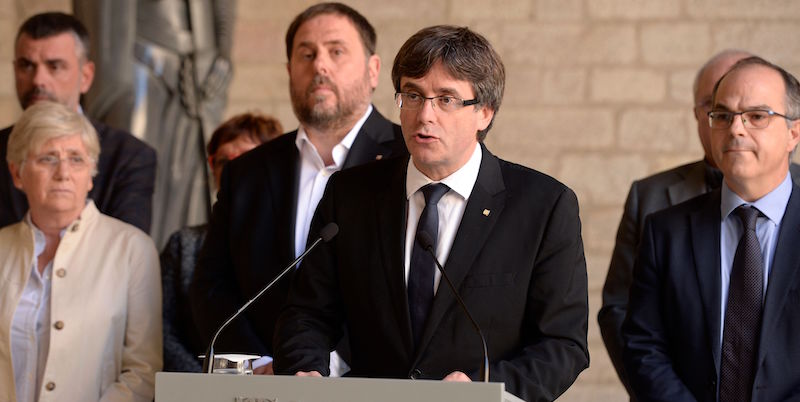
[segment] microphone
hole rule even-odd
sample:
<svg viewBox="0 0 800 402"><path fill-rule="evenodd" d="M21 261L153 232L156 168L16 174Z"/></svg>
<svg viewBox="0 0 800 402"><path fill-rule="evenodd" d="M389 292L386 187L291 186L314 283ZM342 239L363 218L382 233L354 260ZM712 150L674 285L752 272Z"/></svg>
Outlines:
<svg viewBox="0 0 800 402"><path fill-rule="evenodd" d="M431 254L436 265L462 309L471 322L482 342L483 350L484 363L481 369L480 377L482 377L484 382L489 383L489 367L488 350L485 338L479 326L470 313L467 307L463 301L459 293L454 286L448 276L435 254L433 245L433 241L428 233L424 231L417 232L417 240L421 246Z"/></svg>
<svg viewBox="0 0 800 402"><path fill-rule="evenodd" d="M339 229L336 223L331 222L326 225L320 230L318 238L298 257L252 298L222 324L216 331L206 352L202 368L202 372L211 374L213 372L214 350L214 345L221 332L235 319L268 290L272 287L289 272L308 254L321 242L327 242L337 235Z"/></svg>

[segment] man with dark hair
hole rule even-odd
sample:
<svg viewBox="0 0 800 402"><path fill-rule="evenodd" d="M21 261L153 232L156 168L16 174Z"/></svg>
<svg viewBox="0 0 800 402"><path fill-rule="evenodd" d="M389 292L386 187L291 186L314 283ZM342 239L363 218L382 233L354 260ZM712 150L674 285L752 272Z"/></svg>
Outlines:
<svg viewBox="0 0 800 402"><path fill-rule="evenodd" d="M800 372L796 369L800 348L797 338L800 316L797 291L800 287L800 233L800 188L793 183L789 171L789 158L800 139L800 83L783 69L756 56L739 61L716 83L707 120L711 129L710 144L711 156L725 177L720 188L649 216L646 220L633 274L628 315L622 329L625 342L624 361L631 387L637 399L644 401L784 401L800 399Z"/></svg>
<svg viewBox="0 0 800 402"><path fill-rule="evenodd" d="M707 114L711 109L713 87L723 74L738 61L752 55L744 50L728 49L714 55L697 71L693 86L694 114L697 124L697 133L704 152L703 159L667 170L633 182L626 200L623 214L617 232L615 245L602 293L603 305L598 314L598 320L604 342L619 377L627 389L631 393L623 363L623 342L621 329L628 307L628 299L636 252L644 225L645 217L652 213L680 203L720 187L722 175L712 157L710 148L711 134ZM792 163L790 170L795 178L800 177L800 166Z"/></svg>
<svg viewBox="0 0 800 402"><path fill-rule="evenodd" d="M17 95L23 110L41 100L55 101L80 111L80 96L90 88L94 75L94 65L88 58L88 35L84 26L71 15L55 12L36 14L24 22L18 32L16 39L14 67ZM147 232L150 227L153 189L155 177L156 157L154 150L128 133L108 127L101 123L92 121L100 140L101 151L97 167L98 172L93 181L93 187L89 194L101 212L132 224ZM3 163L0 167L0 212L0 227L20 221L28 209L27 201L23 193L14 187L7 165ZM11 127L0 130L0 159L5 159Z"/></svg>
<svg viewBox="0 0 800 402"><path fill-rule="evenodd" d="M328 352L341 339L344 324L351 349L351 372L354 376L438 379L449 381L477 381L484 356L479 337L446 282L450 279L484 333L487 342L490 380L505 382L507 390L527 400L555 400L589 364L586 338L588 311L586 273L576 195L564 185L539 172L498 159L481 143L501 105L505 76L502 61L484 37L464 27L435 26L417 32L400 48L392 70L403 135L411 157L382 161L334 174L318 207L310 232L314 235L332 221L340 227L338 235L308 256L298 271L276 332L276 373L327 376ZM443 264L447 277L436 270L433 253Z"/></svg>
<svg viewBox="0 0 800 402"><path fill-rule="evenodd" d="M343 4L323 3L312 6L295 18L287 34L287 51L291 101L300 126L297 130L261 146L229 163L223 171L218 201L214 207L208 235L199 259L190 293L195 319L207 343L218 327L305 249L312 215L332 172L380 159L407 154L400 128L387 120L371 105L371 96L378 81L380 59L375 53L375 31L358 12ZM256 372L270 374L274 326L281 306L285 301L291 278L285 278L227 329L219 338L216 349L220 351L255 353L266 357L255 364L264 364Z"/></svg>

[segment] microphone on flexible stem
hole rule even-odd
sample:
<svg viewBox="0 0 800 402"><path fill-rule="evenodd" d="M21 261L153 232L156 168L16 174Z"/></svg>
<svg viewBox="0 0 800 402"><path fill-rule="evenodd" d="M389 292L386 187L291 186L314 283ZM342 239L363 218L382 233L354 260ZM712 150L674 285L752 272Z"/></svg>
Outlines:
<svg viewBox="0 0 800 402"><path fill-rule="evenodd" d="M470 313L467 307L463 301L459 293L454 286L435 254L431 237L428 233L424 231L417 232L417 240L422 247L430 253L437 267L463 310L466 314L481 339L483 350L484 363L481 369L480 377L482 377L484 382L489 382L489 368L488 349L485 339L479 326Z"/></svg>
<svg viewBox="0 0 800 402"><path fill-rule="evenodd" d="M318 238L298 257L252 298L230 317L217 329L207 350L205 356L202 369L203 373L213 373L214 349L214 345L219 335L225 328L254 302L262 296L265 292L271 288L290 271L308 254L321 242L327 242L337 235L339 229L336 223L331 222L326 225L320 230Z"/></svg>

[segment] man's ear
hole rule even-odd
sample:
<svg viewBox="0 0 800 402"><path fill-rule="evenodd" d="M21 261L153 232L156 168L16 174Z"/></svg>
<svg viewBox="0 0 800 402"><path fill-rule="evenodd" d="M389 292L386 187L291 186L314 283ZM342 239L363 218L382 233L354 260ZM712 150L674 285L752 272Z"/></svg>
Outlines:
<svg viewBox="0 0 800 402"><path fill-rule="evenodd" d="M370 79L370 87L374 90L378 85L378 81L381 64L381 58L376 54L369 56L367 64L368 71Z"/></svg>
<svg viewBox="0 0 800 402"><path fill-rule="evenodd" d="M80 93L85 94L90 88L92 84L94 78L95 72L95 65L92 61L86 60L88 61L84 61L80 67L81 80Z"/></svg>
<svg viewBox="0 0 800 402"><path fill-rule="evenodd" d="M494 115L494 110L486 105L483 105L475 112L479 114L478 119L478 130L480 131L484 130L488 127L492 120Z"/></svg>
<svg viewBox="0 0 800 402"><path fill-rule="evenodd" d="M789 136L790 136L788 144L788 152L792 152L797 146L800 141L800 120L795 120L791 122L789 129Z"/></svg>

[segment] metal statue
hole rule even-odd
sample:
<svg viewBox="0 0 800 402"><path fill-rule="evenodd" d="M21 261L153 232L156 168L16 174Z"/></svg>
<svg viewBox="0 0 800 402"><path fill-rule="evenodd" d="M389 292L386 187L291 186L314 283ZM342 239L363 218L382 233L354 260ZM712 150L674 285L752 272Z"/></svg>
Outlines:
<svg viewBox="0 0 800 402"><path fill-rule="evenodd" d="M210 213L211 191L205 146L213 130L221 121L232 71L230 59L235 2L226 0L150 0L128 1L102 0L73 0L74 13L88 28L92 41L92 57L96 63L95 83L84 99L85 113L112 126L128 130L154 147L159 154L151 234L160 248L170 234L184 226L207 222Z"/></svg>

